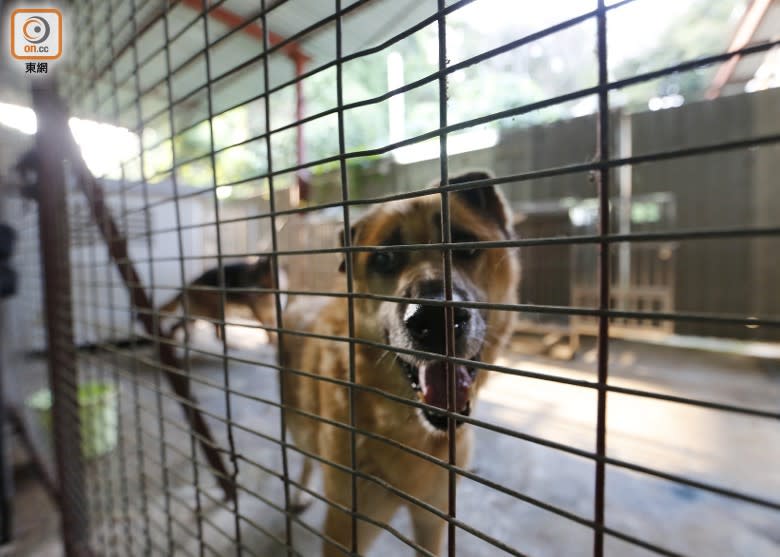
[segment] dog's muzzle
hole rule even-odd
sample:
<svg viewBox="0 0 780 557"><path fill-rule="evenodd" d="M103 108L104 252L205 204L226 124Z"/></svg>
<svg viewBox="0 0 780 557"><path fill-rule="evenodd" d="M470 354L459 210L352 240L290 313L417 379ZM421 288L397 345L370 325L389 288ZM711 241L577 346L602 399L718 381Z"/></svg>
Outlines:
<svg viewBox="0 0 780 557"><path fill-rule="evenodd" d="M414 391L420 392L425 403L446 410L447 408L447 388L446 365L444 361L437 361L425 362L418 366L406 362L402 360L401 363ZM455 403L454 410L461 413L465 413L469 406L469 391L476 375L476 367L453 363L453 372L455 379Z"/></svg>
<svg viewBox="0 0 780 557"><path fill-rule="evenodd" d="M441 281L427 281L417 285L411 297L418 298L416 302L407 304L400 309L400 317L408 342L414 349L437 354L445 354L448 331L444 305L438 304L425 304L426 299L438 302L444 299ZM422 401L428 405L446 411L448 406L448 384L446 364L440 359L416 358L410 363L409 358L402 356L400 361L413 389L419 393ZM467 308L453 307L452 320L454 346L452 351L457 357L474 359L481 346L484 334L484 322L477 312ZM453 362L451 366L455 383L454 388L453 411L467 416L471 410L470 395L477 371L475 367ZM427 408L424 413L427 420L437 429L447 429L447 416ZM466 293L455 291L453 297L457 300L467 299Z"/></svg>
<svg viewBox="0 0 780 557"><path fill-rule="evenodd" d="M422 350L444 354L446 349L446 336L447 332L445 314L445 307L420 304L409 304L404 312L403 321L407 331L416 347ZM453 315L454 338L456 342L468 334L471 316L469 310L462 308L454 308Z"/></svg>

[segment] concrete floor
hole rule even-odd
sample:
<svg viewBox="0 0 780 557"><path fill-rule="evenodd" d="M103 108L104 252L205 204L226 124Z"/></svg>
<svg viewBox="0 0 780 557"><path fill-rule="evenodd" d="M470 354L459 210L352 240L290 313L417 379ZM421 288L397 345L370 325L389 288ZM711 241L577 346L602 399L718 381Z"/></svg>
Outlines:
<svg viewBox="0 0 780 557"><path fill-rule="evenodd" d="M238 504L239 518L221 502L218 487L182 427L183 419L175 402L154 392L156 377L146 369L133 369L130 359L82 356L85 377L107 377L112 368L120 369L122 443L112 454L89 463L90 504L98 547L106 555L142 555L146 536L152 540L154 555L200 555L201 541L204 555L234 555L238 530L245 555L268 557L287 555L280 543L285 535L283 515L270 506L283 504L282 482L261 468L282 470L279 446L261 436L279 437L278 411L270 405L235 394L231 398L241 493ZM608 454L612 457L780 502L780 422L633 396L610 394L608 405ZM780 556L780 512L612 466L607 468L606 523L611 528L684 555L766 557ZM610 384L746 406L777 412L780 408L780 369L757 359L613 341L610 353ZM593 512L594 461L479 428L473 469L477 475L589 520ZM592 452L595 446L595 391L547 381L495 374L484 389L475 417L527 434ZM461 521L528 556L569 557L592 554L593 533L586 527L467 479L458 486L458 514ZM587 346L572 362L561 362L541 355L536 341L517 338L502 363L519 369L563 377L590 380L595 379L595 351ZM51 517L51 510L30 496L29 486L19 491L18 555L57 555L56 528L30 529L29 517ZM277 401L275 371L255 365L230 362L229 379L236 391ZM293 529L294 548L304 557L319 555L319 539L306 528L319 529L326 505L316 501ZM256 349L256 333L245 329L228 332L235 345L245 344L230 353L254 361L273 361L273 350L265 344ZM464 531L457 532L457 554L468 557L506 554ZM192 361L194 376L221 385L224 371L219 360L198 354ZM201 384L195 389L203 407L215 416L225 416L225 394L221 389ZM412 551L388 531L373 546L370 556L411 555ZM606 555L636 557L655 554L607 536ZM197 329L194 343L200 350L222 352L208 328ZM390 525L405 537L411 533L407 517L400 512ZM228 431L221 420L209 418L216 436L225 447ZM296 474L301 458L290 450L290 472ZM130 379L133 372L140 378L138 389ZM166 420L161 423L156 417L161 407Z"/></svg>

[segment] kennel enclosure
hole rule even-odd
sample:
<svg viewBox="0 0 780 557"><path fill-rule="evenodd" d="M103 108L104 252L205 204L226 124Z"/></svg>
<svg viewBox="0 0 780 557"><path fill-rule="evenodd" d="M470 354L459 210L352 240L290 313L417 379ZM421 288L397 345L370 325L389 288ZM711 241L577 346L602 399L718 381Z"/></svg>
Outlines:
<svg viewBox="0 0 780 557"><path fill-rule="evenodd" d="M779 47L776 35L627 76L616 76L610 61L611 21L642 0L598 1L538 29L508 38L474 55L462 55L453 41L457 28L447 23L475 2L289 1L135 1L74 3L65 13L73 54L58 65L52 79L33 82L31 98L37 117L32 178L16 173L6 208L21 236L15 266L27 280L11 311L18 325L11 366L22 366L53 394L53 455L47 461L61 516L66 555L311 555L324 543L317 514L297 514L291 503L291 491L304 488L319 509L331 504L316 488L295 485L301 454L288 438L277 377L290 372L279 365L267 333L285 332L283 309L287 297L347 297L353 326L356 294L350 264L341 278L336 271L342 256L376 249L350 245L350 225L372 205L432 195L426 184L438 180L443 219L441 249L449 330L453 330L452 250L447 198L456 192L498 184L515 210L517 237L478 249L511 245L525 268L518 304L477 308L516 313L522 334L529 331L593 337L590 372L560 373L518 364L511 344L504 359L484 366L485 373L583 392L590 434L586 445L530 433L528 422L501 422L499 413L468 417L466 425L501 447L523 442L581 462L588 479L577 500L546 500L516 478L456 466L454 436L449 437L449 472L446 554L534 555L521 538L470 513L481 497L498 496L519 516L527 507L561 522L563 550L601 555L691 555L686 540L624 520L609 494L631 489L631 478L671 485L670 492L720 508L732 504L760 529L780 517L780 499L770 473L745 483L687 468L674 469L611 451L610 404L622 397L709 413L717 420L744 420L774 436L780 415L774 405L728 400L694 388L670 394L663 384L639 387L611 376L615 338L723 337L771 344L778 341L778 197L775 184L778 148L777 89L693 102L668 110L631 112L616 102L621 91L667 77L761 57ZM471 71L574 30L587 31L593 53L588 79L554 95L546 95L461 119L454 93ZM276 327L229 314L222 275L220 316L178 336L168 334L174 317L157 309L204 270L259 255L269 256L290 274L290 287L270 289L278 316ZM81 456L79 385L105 383L117 391L116 449L100 459ZM377 94L354 90L349 76L424 33L431 59ZM422 131L370 143L362 135L361 122L384 119L390 103L423 90L433 101ZM106 123L123 130L108 147L100 173L91 166L75 140L69 117ZM514 120L586 99L593 109L580 116L513 127ZM454 154L457 135L493 124L499 127L494 145ZM380 525L393 552L419 550L409 532L396 523ZM388 161L393 152L432 141L436 157L405 164ZM496 177L452 185L447 178L471 167L490 167ZM354 347L365 341L353 335L332 340L352 347L350 378L354 379ZM369 433L343 423L354 444ZM310 141L318 127L330 131L325 145ZM762 6L775 11L777 2L752 2L743 18ZM352 498L351 523L366 519ZM126 140L129 148L119 155L109 152ZM221 341L203 332L218 327ZM353 462L353 478L366 476ZM355 538L344 554L357 554ZM451 434L457 417L448 413Z"/></svg>

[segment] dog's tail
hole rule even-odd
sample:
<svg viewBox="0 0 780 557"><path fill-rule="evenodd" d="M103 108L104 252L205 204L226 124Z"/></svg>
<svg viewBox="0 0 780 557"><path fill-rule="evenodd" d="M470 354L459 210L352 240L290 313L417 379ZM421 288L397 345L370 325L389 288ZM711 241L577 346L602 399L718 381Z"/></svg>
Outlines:
<svg viewBox="0 0 780 557"><path fill-rule="evenodd" d="M158 312L172 313L181 302L182 293L180 292L173 298L168 302L159 308Z"/></svg>

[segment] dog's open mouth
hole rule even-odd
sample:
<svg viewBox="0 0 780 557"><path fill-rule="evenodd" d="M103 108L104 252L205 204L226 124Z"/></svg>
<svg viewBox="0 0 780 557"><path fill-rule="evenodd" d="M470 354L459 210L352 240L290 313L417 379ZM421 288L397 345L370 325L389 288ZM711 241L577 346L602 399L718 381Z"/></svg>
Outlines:
<svg viewBox="0 0 780 557"><path fill-rule="evenodd" d="M421 401L428 405L447 411L447 375L445 361L426 361L416 365L399 359L413 389L420 394ZM476 368L453 362L455 381L455 411L460 415L469 416L471 410L470 399L470 390L477 373ZM422 409L423 413L428 422L438 430L447 430L447 415L430 409ZM456 420L456 425L461 425L462 420Z"/></svg>

